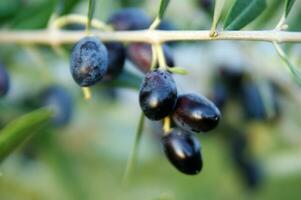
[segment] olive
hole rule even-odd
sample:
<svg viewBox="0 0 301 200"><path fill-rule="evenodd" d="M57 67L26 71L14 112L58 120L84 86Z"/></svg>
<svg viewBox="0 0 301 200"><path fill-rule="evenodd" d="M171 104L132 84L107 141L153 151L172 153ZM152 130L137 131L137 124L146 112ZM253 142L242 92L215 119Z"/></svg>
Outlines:
<svg viewBox="0 0 301 200"><path fill-rule="evenodd" d="M150 17L142 10L137 8L126 8L119 10L111 15L107 22L112 25L115 30L121 30L125 31L126 30L136 30L147 29L150 25L152 21Z"/></svg>
<svg viewBox="0 0 301 200"><path fill-rule="evenodd" d="M90 86L95 84L101 80L104 76L107 71L108 65L108 53L106 48L100 40L96 37L87 37L89 36L83 38L78 42L75 45L72 50L70 65L70 70L74 80L79 86L84 87Z"/></svg>
<svg viewBox="0 0 301 200"><path fill-rule="evenodd" d="M217 126L221 117L219 109L209 100L203 96L197 94L189 93L187 94L183 94L178 97L175 109L172 115L174 122L180 127L188 131L197 132L201 132L201 131L205 132L211 130Z"/></svg>
<svg viewBox="0 0 301 200"><path fill-rule="evenodd" d="M198 140L194 134L188 133L183 130L177 128L173 128L171 132L166 135L162 136L162 143L164 150L165 154L169 160L177 169L183 173L190 175L195 175L199 173L202 169L203 165L201 153L200 148L200 144Z"/></svg>
<svg viewBox="0 0 301 200"><path fill-rule="evenodd" d="M63 126L69 123L72 117L73 111L73 99L72 97L67 90L60 86L58 86L54 85L49 87L44 90L43 91L41 95L41 102L42 106L47 106L51 108L55 111L55 114L52 120L54 125L59 126Z"/></svg>
<svg viewBox="0 0 301 200"><path fill-rule="evenodd" d="M157 69L146 74L145 78L141 86L139 96L139 100L140 106L145 116L152 120L158 120L162 119L170 114L173 110L175 106L177 98L177 90L175 82L171 74L164 70Z"/></svg>
<svg viewBox="0 0 301 200"><path fill-rule="evenodd" d="M127 55L130 61L141 71L145 73L149 72L151 67L152 57L152 50L150 45L145 43L133 43L128 46L127 51ZM165 57L167 66L172 67L174 67L174 58L171 50L168 45L163 45L163 50Z"/></svg>
<svg viewBox="0 0 301 200"><path fill-rule="evenodd" d="M105 45L108 51L108 68L104 78L104 80L112 80L117 77L121 74L124 67L126 56L126 52L125 48L122 43L115 42L111 42L109 43L105 43Z"/></svg>

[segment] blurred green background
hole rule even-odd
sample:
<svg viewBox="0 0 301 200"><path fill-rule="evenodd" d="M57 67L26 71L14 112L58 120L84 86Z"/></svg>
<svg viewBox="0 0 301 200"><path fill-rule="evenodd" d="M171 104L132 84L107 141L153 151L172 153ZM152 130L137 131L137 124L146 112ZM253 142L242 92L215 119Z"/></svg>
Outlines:
<svg viewBox="0 0 301 200"><path fill-rule="evenodd" d="M25 143L0 165L0 200L55 199L132 199L160 200L204 199L208 200L223 199L269 199L274 200L287 199L298 200L301 196L300 186L301 182L301 137L300 133L301 117L298 111L301 101L301 90L293 81L285 66L277 55L271 44L258 42L182 42L172 47L177 66L185 67L190 73L186 76L174 75L180 92L197 91L209 97L212 92L212 81L218 67L222 64L243 66L256 80L273 80L286 89L279 97L282 108L282 118L275 123L249 122L241 120L238 108L229 106L223 113L223 123L227 123L246 134L250 145L250 150L257 159L263 171L263 179L257 188L249 188L232 160L226 130L223 125L215 131L197 135L201 142L204 165L202 172L196 176L188 176L180 173L168 162L161 148L158 134L159 128L150 121L146 121L137 161L127 185L123 184L122 180L126 165L134 140L134 136L140 113L137 90L118 85L113 92L103 85L92 88L93 99L87 102L83 99L81 91L74 83L69 72L69 53L62 55L47 46L23 45L0 45L0 58L7 68L11 76L11 89L8 96L0 100L1 120L2 126L12 119L31 110L22 103L28 97L34 96L46 87L55 84L63 85L71 92L75 100L73 119L68 126L59 128L47 127ZM64 6L59 7L59 14L78 13L86 15L88 1L68 0L0 0L0 25L2 30L14 30L46 28L50 17L60 3ZM172 22L180 30L192 29L197 30L210 28L212 13L199 5L199 1L194 0L188 1L172 0L166 14L166 19ZM140 7L153 17L156 15L159 0L116 0L112 1L102 0L97 2L95 17L104 21L116 10L122 7ZM268 8L257 20L248 25L245 29L271 29L276 25L281 14L283 0L268 0ZM300 31L301 2L297 1L289 18L290 30ZM291 60L300 66L300 45L285 46ZM138 76L142 76L129 61L125 67ZM233 0L226 1L225 15Z"/></svg>

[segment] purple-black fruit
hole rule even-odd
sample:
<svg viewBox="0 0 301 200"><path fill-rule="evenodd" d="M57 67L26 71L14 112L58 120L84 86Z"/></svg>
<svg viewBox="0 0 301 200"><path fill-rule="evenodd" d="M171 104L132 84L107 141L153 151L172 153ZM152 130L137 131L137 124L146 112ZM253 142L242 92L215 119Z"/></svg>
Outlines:
<svg viewBox="0 0 301 200"><path fill-rule="evenodd" d="M65 125L71 120L73 111L73 100L71 95L63 87L57 86L52 86L44 90L41 96L42 105L45 106L49 107L54 110L55 114L53 118L53 124L57 126L61 126Z"/></svg>
<svg viewBox="0 0 301 200"><path fill-rule="evenodd" d="M125 48L122 43L115 42L111 42L109 43L105 43L105 45L108 51L108 67L104 80L112 80L120 75L124 67L126 56L126 52Z"/></svg>
<svg viewBox="0 0 301 200"><path fill-rule="evenodd" d="M174 122L180 127L185 130L193 132L206 132L213 129L218 125L221 115L219 109L209 100L203 96L196 94L183 94L178 97L175 109L172 115Z"/></svg>
<svg viewBox="0 0 301 200"><path fill-rule="evenodd" d="M137 66L139 70L145 73L149 72L151 67L152 57L152 50L150 45L145 43L133 43L129 45L127 49L127 55L130 61ZM163 50L165 57L167 66L172 67L174 67L174 60L171 49L167 45L163 45Z"/></svg>
<svg viewBox="0 0 301 200"><path fill-rule="evenodd" d="M6 70L2 64L0 64L0 97L1 97L5 96L8 92L10 87L10 81L9 76Z"/></svg>
<svg viewBox="0 0 301 200"><path fill-rule="evenodd" d="M107 22L112 25L115 30L125 31L126 30L136 30L147 29L150 25L152 21L150 17L142 10L137 8L126 8L120 10L116 12L109 18Z"/></svg>
<svg viewBox="0 0 301 200"><path fill-rule="evenodd" d="M79 86L83 87L87 87L95 84L101 80L104 76L107 70L108 66L108 53L106 48L100 40L96 37L83 37L80 41L76 43L72 50L70 65L70 70L73 78Z"/></svg>
<svg viewBox="0 0 301 200"><path fill-rule="evenodd" d="M172 76L169 72L162 70L157 69L151 72L147 73L143 82L141 86L139 96L139 100L140 106L146 117L152 120L158 120L162 119L170 114L173 110L175 106L177 99L177 90L175 82Z"/></svg>
<svg viewBox="0 0 301 200"><path fill-rule="evenodd" d="M162 142L165 154L171 163L180 171L186 174L190 175L194 175L198 174L201 170L203 166L202 158L200 149L200 144L198 140L194 134L188 133L181 129L175 128L172 132L162 137Z"/></svg>

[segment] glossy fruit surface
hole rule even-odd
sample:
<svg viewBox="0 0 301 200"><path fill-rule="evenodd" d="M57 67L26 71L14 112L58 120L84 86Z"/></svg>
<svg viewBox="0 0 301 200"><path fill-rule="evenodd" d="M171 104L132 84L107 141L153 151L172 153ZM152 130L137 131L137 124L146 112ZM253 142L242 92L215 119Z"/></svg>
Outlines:
<svg viewBox="0 0 301 200"><path fill-rule="evenodd" d="M163 136L162 141L163 146L165 154L171 163L180 171L186 174L190 175L194 175L198 174L201 170L203 166L202 158L200 150L200 145L198 140L195 135L186 132L180 129L174 128L172 132L167 135Z"/></svg>
<svg viewBox="0 0 301 200"><path fill-rule="evenodd" d="M152 52L151 47L149 44L141 43L133 43L129 45L127 49L127 55L129 59L132 63L136 65L139 70L145 73L149 72L150 68L151 68L152 56ZM167 66L172 67L174 67L174 57L173 57L171 49L167 45L163 45L163 49L166 61Z"/></svg>
<svg viewBox="0 0 301 200"><path fill-rule="evenodd" d="M137 8L126 8L120 10L116 12L109 18L107 22L112 25L115 30L137 30L146 29L150 26L151 22L152 22L150 17L142 10Z"/></svg>
<svg viewBox="0 0 301 200"><path fill-rule="evenodd" d="M121 73L124 67L126 56L126 52L125 48L122 43L115 42L111 42L109 43L105 43L105 45L108 51L108 67L107 72L104 78L106 80L111 80L119 76Z"/></svg>
<svg viewBox="0 0 301 200"><path fill-rule="evenodd" d="M152 120L158 120L162 119L168 115L172 112L175 106L177 98L177 90L175 82L172 76L169 72L162 70L154 70L154 71L147 73L143 82L141 86L139 96L139 100L140 106L146 117Z"/></svg>
<svg viewBox="0 0 301 200"><path fill-rule="evenodd" d="M54 110L55 112L55 116L53 117L53 121L54 125L58 126L62 126L67 124L71 119L73 111L73 101L72 97L67 90L66 91L63 87L57 86L52 86L44 90L41 96L42 105L44 106L48 106Z"/></svg>
<svg viewBox="0 0 301 200"><path fill-rule="evenodd" d="M83 37L80 41L76 43L72 50L70 65L70 70L73 78L79 86L84 87L93 85L99 81L103 78L107 70L108 66L108 53L106 48L100 40L96 37Z"/></svg>
<svg viewBox="0 0 301 200"><path fill-rule="evenodd" d="M218 125L221 115L219 109L209 100L203 96L196 94L191 93L187 94L179 95L174 112L172 115L173 119L177 125L185 130L195 132L205 132L210 130L214 128Z"/></svg>
<svg viewBox="0 0 301 200"><path fill-rule="evenodd" d="M10 81L9 76L5 68L1 63L0 65L0 97L2 97L6 95L8 93L10 85Z"/></svg>

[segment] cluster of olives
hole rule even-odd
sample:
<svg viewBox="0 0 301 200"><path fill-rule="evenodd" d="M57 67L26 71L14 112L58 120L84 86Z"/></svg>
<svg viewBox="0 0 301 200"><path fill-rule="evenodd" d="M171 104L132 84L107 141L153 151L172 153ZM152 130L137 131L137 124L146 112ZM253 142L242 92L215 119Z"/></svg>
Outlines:
<svg viewBox="0 0 301 200"><path fill-rule="evenodd" d="M70 65L71 73L76 83L82 87L88 87L93 85L103 79L111 79L117 76L121 73L126 57L136 65L142 72L146 73L145 78L140 89L139 100L141 108L145 116L151 120L162 120L167 117L173 120L175 126L166 131L162 138L162 143L167 157L175 167L184 173L189 174L197 174L202 168L202 158L200 150L200 145L194 133L197 132L205 132L210 130L217 126L221 114L217 107L208 99L200 95L191 93L178 95L176 84L171 73L164 69L160 66L156 66L155 70L150 71L152 58L152 52L150 44L138 43L133 43L128 45L126 49L122 43L104 44L97 38L92 36L87 36L76 43L72 50L71 61ZM116 30L136 30L145 29L149 27L152 21L150 17L142 10L134 8L121 9L115 13L108 19L108 23ZM174 62L169 44L163 44L163 51L167 65L171 67L174 66ZM173 27L166 22L162 22L158 28L167 30Z"/></svg>

